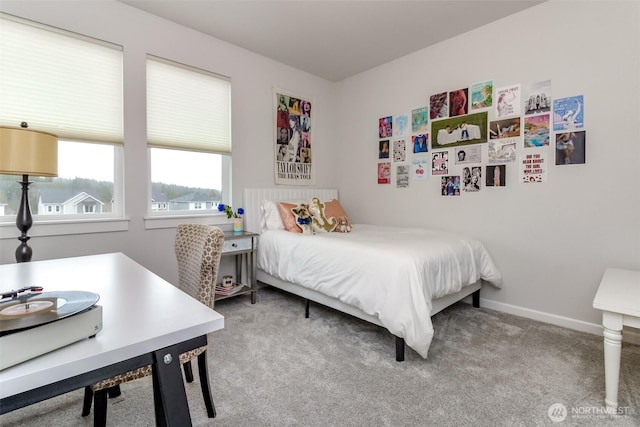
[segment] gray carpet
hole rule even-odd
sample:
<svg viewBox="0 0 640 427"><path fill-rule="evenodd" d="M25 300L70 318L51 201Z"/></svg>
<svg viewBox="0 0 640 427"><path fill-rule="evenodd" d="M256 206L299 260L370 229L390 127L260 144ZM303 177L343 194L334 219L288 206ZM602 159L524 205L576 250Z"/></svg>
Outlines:
<svg viewBox="0 0 640 427"><path fill-rule="evenodd" d="M602 415L604 384L602 338L461 303L450 307L432 318L436 332L427 361L408 348L405 363L395 362L394 339L386 330L312 303L310 319L304 319L304 304L301 299L271 288L264 288L258 292L258 303L252 306L248 296L217 302L216 310L225 316L225 329L211 335L209 356L213 391L218 417L207 419L198 381L186 385L193 423L202 426L522 426L555 425L547 413L553 404L560 403L568 409L566 419L556 425L613 426L640 426L640 347L623 344L619 398L623 415ZM0 426L92 426L92 417L81 418L82 390L77 391L0 416ZM154 426L151 381L146 379L126 384L121 397L108 401L108 426Z"/></svg>

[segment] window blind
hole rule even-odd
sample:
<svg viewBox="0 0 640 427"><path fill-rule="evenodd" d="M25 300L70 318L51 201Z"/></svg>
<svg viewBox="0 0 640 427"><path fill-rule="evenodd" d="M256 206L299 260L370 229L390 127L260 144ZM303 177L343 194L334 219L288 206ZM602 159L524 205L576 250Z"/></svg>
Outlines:
<svg viewBox="0 0 640 427"><path fill-rule="evenodd" d="M231 85L229 79L216 74L148 55L147 60L147 138L149 147L173 148L224 154L231 154Z"/></svg>
<svg viewBox="0 0 640 427"><path fill-rule="evenodd" d="M80 35L20 19L0 13L0 125L18 127L23 120L28 123L30 129L52 133L62 139L92 142L123 143L123 60L122 47Z"/></svg>

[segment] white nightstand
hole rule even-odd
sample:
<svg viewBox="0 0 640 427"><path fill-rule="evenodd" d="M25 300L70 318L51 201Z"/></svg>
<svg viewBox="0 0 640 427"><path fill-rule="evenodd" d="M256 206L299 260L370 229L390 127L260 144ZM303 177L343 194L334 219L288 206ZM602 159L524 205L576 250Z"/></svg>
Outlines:
<svg viewBox="0 0 640 427"><path fill-rule="evenodd" d="M236 285L242 285L239 290L228 295L224 295L216 294L215 300L224 299L250 293L252 305L256 303L256 295L257 287L256 274L257 254L256 256L258 234L247 232L225 232L222 252L222 256L235 256L235 277ZM243 272L247 275L243 279Z"/></svg>

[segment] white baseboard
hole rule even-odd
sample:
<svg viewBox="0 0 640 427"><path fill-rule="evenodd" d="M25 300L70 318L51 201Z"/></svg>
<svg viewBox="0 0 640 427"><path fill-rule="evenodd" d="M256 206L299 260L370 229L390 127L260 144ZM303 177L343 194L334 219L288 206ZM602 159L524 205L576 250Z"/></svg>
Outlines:
<svg viewBox="0 0 640 427"><path fill-rule="evenodd" d="M599 324L590 323L574 319L516 306L495 301L480 298L480 306L489 309L539 321L574 330L589 333L603 337L603 326ZM636 345L640 345L640 330L631 328L624 328L622 340L624 342Z"/></svg>

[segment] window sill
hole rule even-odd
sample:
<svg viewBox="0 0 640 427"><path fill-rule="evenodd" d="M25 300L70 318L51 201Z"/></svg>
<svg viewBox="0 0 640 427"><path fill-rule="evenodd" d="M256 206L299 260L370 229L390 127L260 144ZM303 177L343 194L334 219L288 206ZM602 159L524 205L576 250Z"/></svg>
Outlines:
<svg viewBox="0 0 640 427"><path fill-rule="evenodd" d="M217 214L187 214L185 215L167 215L147 216L144 218L145 224L145 229L151 229L174 228L181 224L187 223L194 224L214 225L224 229L232 229L233 220L227 218L223 215Z"/></svg>
<svg viewBox="0 0 640 427"><path fill-rule="evenodd" d="M95 219L84 219L80 220L76 219L63 220L34 220L32 228L28 232L29 237L35 237L67 235L127 231L129 227L129 218L97 218ZM17 228L14 222L0 223L0 239L16 239L20 236L20 232Z"/></svg>

